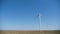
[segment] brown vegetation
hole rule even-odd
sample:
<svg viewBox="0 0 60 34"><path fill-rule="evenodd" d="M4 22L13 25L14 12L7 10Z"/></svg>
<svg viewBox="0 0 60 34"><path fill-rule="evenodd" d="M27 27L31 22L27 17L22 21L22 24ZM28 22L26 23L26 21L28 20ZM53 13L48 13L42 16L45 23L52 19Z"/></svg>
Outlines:
<svg viewBox="0 0 60 34"><path fill-rule="evenodd" d="M57 31L14 31L10 30L12 31L0 31L0 34L60 34L60 31L55 30Z"/></svg>

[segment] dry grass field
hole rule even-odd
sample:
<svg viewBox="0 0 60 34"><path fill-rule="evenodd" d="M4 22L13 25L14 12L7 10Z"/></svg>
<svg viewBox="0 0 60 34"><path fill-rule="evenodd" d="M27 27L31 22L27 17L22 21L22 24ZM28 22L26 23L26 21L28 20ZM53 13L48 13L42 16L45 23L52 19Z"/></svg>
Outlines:
<svg viewBox="0 0 60 34"><path fill-rule="evenodd" d="M0 31L0 34L60 34L60 30L48 31L15 31L9 30L11 31L6 30L8 31Z"/></svg>

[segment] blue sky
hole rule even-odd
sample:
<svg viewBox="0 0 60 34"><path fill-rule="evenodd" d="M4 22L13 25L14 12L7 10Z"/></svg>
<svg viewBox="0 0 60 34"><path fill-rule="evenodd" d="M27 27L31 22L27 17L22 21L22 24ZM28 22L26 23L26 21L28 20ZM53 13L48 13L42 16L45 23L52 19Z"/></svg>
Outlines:
<svg viewBox="0 0 60 34"><path fill-rule="evenodd" d="M42 23L40 29L43 30L53 30L60 29L59 27L60 27L59 23L60 24L59 20L60 20L59 16L60 17L59 15L60 11L59 13L60 9L59 11L60 6L59 8L60 3L59 5L60 2L57 0L2 0L1 9L2 9L1 12L1 24L0 29L5 30L39 30L39 21L37 16L39 12L41 12L43 16L42 17ZM48 26L47 27L47 25L48 25Z"/></svg>

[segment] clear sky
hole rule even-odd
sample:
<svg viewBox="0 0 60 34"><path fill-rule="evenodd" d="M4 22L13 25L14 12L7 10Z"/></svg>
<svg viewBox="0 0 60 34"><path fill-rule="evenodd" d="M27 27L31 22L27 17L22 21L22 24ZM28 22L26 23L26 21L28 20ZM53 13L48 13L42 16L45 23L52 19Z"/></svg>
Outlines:
<svg viewBox="0 0 60 34"><path fill-rule="evenodd" d="M1 3L1 20L0 29L3 30L39 30L39 18L37 16L39 12L41 12L43 16L42 17L42 21L40 29L43 30L48 30L46 29L51 30L55 29L53 30L60 29L59 27L60 27L59 23L60 25L60 23L59 19L60 20L59 16L60 17L59 15L60 11L59 13L60 9L59 11L60 7L60 6L59 2L60 4L59 0L2 0ZM47 25L48 25L48 26L47 27Z"/></svg>

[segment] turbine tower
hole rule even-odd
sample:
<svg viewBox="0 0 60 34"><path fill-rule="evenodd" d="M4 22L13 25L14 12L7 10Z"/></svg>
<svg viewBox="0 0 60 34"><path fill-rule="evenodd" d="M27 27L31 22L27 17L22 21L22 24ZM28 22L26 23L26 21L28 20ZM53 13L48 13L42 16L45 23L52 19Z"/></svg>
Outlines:
<svg viewBox="0 0 60 34"><path fill-rule="evenodd" d="M42 14L40 13L38 14L39 22L39 31L41 26L42 20Z"/></svg>

